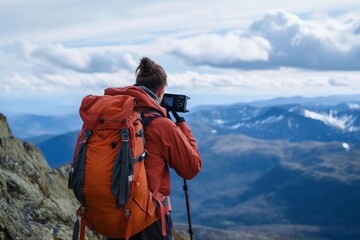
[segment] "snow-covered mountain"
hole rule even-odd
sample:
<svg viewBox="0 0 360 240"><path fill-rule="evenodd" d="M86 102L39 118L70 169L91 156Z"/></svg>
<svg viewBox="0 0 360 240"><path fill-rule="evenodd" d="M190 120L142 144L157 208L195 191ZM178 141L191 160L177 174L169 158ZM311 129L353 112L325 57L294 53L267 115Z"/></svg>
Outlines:
<svg viewBox="0 0 360 240"><path fill-rule="evenodd" d="M204 125L213 134L244 134L255 138L266 139L278 139L296 142L308 140L325 141L340 141L352 143L360 141L360 103L345 103L333 106L319 105L305 106L297 104L282 105L266 107L257 107L249 105L240 104L229 106L218 106L211 109L201 110L190 114L187 121L198 126Z"/></svg>

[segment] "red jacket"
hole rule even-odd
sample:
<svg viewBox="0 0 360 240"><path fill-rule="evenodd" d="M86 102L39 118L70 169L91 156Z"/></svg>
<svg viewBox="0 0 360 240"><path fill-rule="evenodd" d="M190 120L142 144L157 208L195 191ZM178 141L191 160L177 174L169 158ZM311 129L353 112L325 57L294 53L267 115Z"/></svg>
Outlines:
<svg viewBox="0 0 360 240"><path fill-rule="evenodd" d="M188 125L184 122L176 124L168 118L164 117L158 117L150 122L145 131L145 147L149 154L145 162L149 187L151 191L157 190L166 196L170 196L170 176L169 167L174 168L178 175L186 179L191 179L198 174L201 168L202 164L197 144ZM122 88L109 88L105 90L105 95L112 95L123 94L132 96L137 99L141 111L148 109L155 109L166 115L166 109L160 106L159 103L140 87L136 86L130 86Z"/></svg>

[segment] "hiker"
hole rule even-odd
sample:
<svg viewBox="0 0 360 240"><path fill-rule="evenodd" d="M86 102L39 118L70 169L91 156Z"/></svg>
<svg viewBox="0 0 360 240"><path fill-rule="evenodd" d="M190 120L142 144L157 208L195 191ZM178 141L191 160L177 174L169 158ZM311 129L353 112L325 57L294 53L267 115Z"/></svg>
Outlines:
<svg viewBox="0 0 360 240"><path fill-rule="evenodd" d="M81 205L76 212L77 220L74 226L73 240L84 240L86 227L111 239L140 240L172 239L172 230L170 194L170 175L169 168L175 169L176 173L184 179L184 183L199 173L202 164L197 144L185 119L181 117L175 112L171 112L176 121L172 121L167 110L160 105L167 85L167 76L162 67L144 56L136 70L136 85L119 88L107 88L103 96L88 95L83 98L79 111L83 122L82 129L79 134L69 176L68 187L73 190L76 198Z"/></svg>
<svg viewBox="0 0 360 240"><path fill-rule="evenodd" d="M191 179L199 173L202 164L198 147L189 127L186 123L184 118L180 117L177 113L172 113L176 119L176 123L166 117L157 117L150 122L145 128L145 148L148 152L148 156L145 162L146 173L150 191L155 194L160 194L166 197L163 203L171 209L170 198L170 176L169 167L173 168L179 176L185 179ZM147 57L143 57L140 61L140 63L136 70L136 85L122 88L109 88L105 90L105 95L111 95L124 94L132 96L136 98L140 108L140 112L146 113L147 110L155 110L164 116L168 115L165 108L159 106L167 86L167 75L162 67ZM161 239L172 240L172 221L169 213L166 217L166 239L162 234L161 218L140 232L129 238L132 240L150 240ZM150 115L155 113L150 111Z"/></svg>

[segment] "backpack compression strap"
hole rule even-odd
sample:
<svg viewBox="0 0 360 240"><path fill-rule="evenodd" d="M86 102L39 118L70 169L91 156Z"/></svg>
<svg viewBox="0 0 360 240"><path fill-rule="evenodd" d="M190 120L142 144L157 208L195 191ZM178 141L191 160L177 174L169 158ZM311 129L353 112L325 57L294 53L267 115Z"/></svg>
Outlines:
<svg viewBox="0 0 360 240"><path fill-rule="evenodd" d="M116 199L116 204L117 208L121 208L128 202L130 194L130 182L132 181L132 177L134 169L133 164L144 159L147 155L145 151L138 157L132 158L129 143L129 129L125 128L120 131L122 142L122 144L119 152L116 158L113 169L112 178L112 192ZM143 136L142 132L138 133Z"/></svg>
<svg viewBox="0 0 360 240"><path fill-rule="evenodd" d="M129 161L132 159L129 145L128 140L129 142L129 129L123 128L120 133L122 141L122 145L120 150L116 158L114 165L112 177L112 192L116 198L116 202L117 208L124 206L127 202L129 198L130 192L130 183L133 169L132 162Z"/></svg>

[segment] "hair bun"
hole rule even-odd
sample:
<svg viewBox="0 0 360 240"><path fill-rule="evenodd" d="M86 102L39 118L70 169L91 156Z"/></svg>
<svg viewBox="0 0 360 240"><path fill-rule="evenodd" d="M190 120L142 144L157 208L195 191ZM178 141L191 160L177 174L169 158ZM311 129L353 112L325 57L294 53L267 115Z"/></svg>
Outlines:
<svg viewBox="0 0 360 240"><path fill-rule="evenodd" d="M152 71L154 67L155 63L154 61L153 61L147 57L143 57L140 62L139 69L141 74L150 74Z"/></svg>
<svg viewBox="0 0 360 240"><path fill-rule="evenodd" d="M135 71L136 75L136 84L138 85L142 85L148 88L155 93L162 87L167 85L167 77L166 73L163 68L152 60L147 57L141 57L139 65Z"/></svg>

